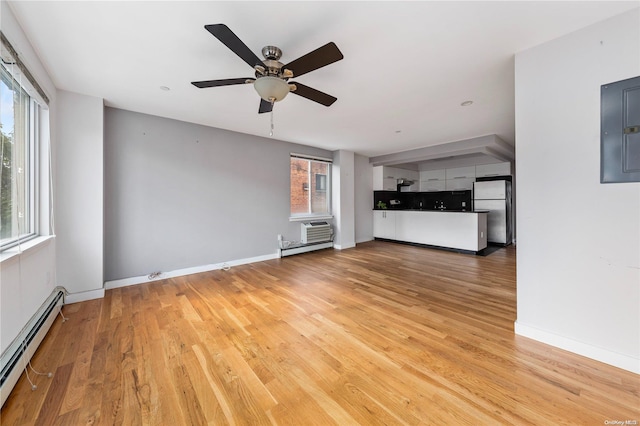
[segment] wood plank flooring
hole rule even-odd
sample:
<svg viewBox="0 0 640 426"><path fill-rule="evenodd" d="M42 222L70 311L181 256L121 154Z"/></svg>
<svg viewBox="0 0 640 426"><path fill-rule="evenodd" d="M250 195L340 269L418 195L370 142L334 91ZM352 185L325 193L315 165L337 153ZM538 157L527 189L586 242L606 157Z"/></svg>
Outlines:
<svg viewBox="0 0 640 426"><path fill-rule="evenodd" d="M640 376L515 335L512 327L516 318L515 251L512 247L481 257L384 242L369 242L344 251L328 250L107 291L104 299L64 306L67 322L56 321L31 363L37 370L54 372L53 378L35 376L38 389L33 392L23 375L1 411L0 424L123 425L357 425L500 425L602 425L612 421L640 421Z"/></svg>

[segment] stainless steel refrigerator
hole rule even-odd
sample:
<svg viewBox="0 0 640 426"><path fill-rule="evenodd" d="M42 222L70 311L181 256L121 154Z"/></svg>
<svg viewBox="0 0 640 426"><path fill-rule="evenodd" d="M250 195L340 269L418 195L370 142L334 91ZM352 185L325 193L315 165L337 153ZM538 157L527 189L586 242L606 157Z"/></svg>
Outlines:
<svg viewBox="0 0 640 426"><path fill-rule="evenodd" d="M507 245L511 244L512 240L511 183L509 180L490 180L486 181L475 181L473 193L474 199L474 210L488 210L487 227L487 242L496 244Z"/></svg>

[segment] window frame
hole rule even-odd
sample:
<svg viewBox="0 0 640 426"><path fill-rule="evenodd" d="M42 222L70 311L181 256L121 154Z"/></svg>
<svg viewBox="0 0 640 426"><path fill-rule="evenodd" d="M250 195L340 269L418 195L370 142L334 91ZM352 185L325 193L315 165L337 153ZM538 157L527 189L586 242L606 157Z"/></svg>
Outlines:
<svg viewBox="0 0 640 426"><path fill-rule="evenodd" d="M40 162L38 157L40 128L39 104L29 92L28 88L17 79L14 72L20 73L20 70L11 70L3 64L0 67L1 78L7 82L7 86L14 91L19 88L22 96L26 97L25 108L25 121L19 124L14 122L14 138L15 136L15 128L19 125L24 126L25 162L26 174L23 197L24 211L27 217L25 221L25 228L19 235L15 235L0 241L0 253L19 245L39 236L39 231L38 227L40 214L39 171ZM12 209L12 214L19 211Z"/></svg>
<svg viewBox="0 0 640 426"><path fill-rule="evenodd" d="M303 191L309 194L309 205L311 202L311 193L314 191L319 192L325 195L327 211L320 213L312 213L310 208L304 213L292 213L291 208L292 195L291 191L292 185L291 178L291 170L289 176L289 182L290 192L289 196L290 204L290 221L301 221L323 219L329 219L333 218L332 209L332 202L331 179L333 159L313 156L302 154L291 153L289 159L289 165L291 168L291 160L296 159L304 160L309 162L308 177L306 184L307 190ZM312 174L311 167L312 162L326 164L327 168L327 173L321 175L325 176L325 190L317 190L316 185L311 181L318 173Z"/></svg>

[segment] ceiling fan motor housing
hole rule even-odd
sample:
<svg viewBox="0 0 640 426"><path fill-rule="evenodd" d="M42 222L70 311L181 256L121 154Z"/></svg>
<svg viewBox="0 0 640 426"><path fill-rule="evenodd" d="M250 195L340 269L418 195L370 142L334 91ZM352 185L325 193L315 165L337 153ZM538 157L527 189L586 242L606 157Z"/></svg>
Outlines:
<svg viewBox="0 0 640 426"><path fill-rule="evenodd" d="M281 49L275 46L266 46L262 48L262 53L265 58L268 59L276 60L276 61L280 59L282 55L282 53Z"/></svg>
<svg viewBox="0 0 640 426"><path fill-rule="evenodd" d="M284 69L283 68L284 63L278 62L282 54L281 49L275 46L266 46L262 48L262 53L265 59L261 62L264 64L264 68L259 66L256 67L256 77L259 78L262 76L273 76L286 80L292 76L292 73Z"/></svg>

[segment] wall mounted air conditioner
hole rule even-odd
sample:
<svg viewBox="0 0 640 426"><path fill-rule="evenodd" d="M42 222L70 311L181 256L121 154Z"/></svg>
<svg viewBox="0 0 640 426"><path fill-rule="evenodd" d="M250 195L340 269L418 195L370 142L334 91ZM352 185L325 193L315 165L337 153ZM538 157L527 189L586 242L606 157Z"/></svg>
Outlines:
<svg viewBox="0 0 640 426"><path fill-rule="evenodd" d="M315 243L324 242L330 241L332 233L331 226L326 222L311 222L307 223L301 223L301 240L303 244Z"/></svg>

